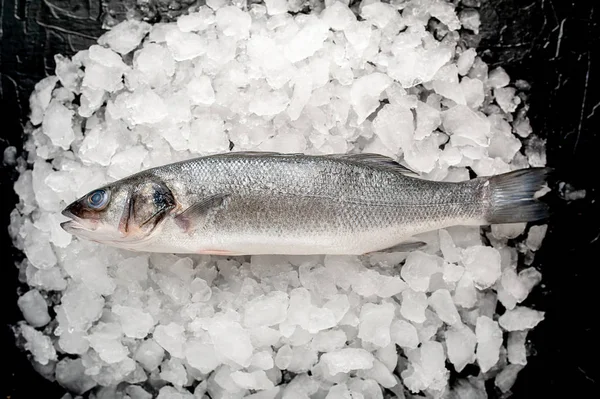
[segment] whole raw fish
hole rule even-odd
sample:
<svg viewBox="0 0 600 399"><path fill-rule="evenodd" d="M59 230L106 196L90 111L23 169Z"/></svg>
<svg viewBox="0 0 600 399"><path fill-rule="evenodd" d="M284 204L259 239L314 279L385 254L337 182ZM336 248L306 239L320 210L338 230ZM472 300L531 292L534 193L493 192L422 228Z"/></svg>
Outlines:
<svg viewBox="0 0 600 399"><path fill-rule="evenodd" d="M95 190L69 205L62 213L73 220L61 224L63 228L74 235L110 245L137 251L234 255L261 254L363 254L387 249L401 244L416 234L456 225L480 225L536 221L548 217L548 206L536 198L536 193L544 187L549 172L547 168L524 169L492 177L482 177L458 183L429 181L415 176L405 167L389 158L374 154L310 156L306 155L251 152L233 152L193 159L146 170Z"/></svg>

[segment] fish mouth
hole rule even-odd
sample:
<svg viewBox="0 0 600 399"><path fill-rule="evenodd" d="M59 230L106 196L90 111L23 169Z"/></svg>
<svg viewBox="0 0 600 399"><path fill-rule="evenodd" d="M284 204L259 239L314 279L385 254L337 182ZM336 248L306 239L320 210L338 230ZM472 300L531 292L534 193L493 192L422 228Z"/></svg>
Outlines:
<svg viewBox="0 0 600 399"><path fill-rule="evenodd" d="M77 216L70 211L69 206L61 212L62 215L71 219L71 220L64 222L60 223L61 228L67 232L73 234L77 232L86 231L94 231L97 227L97 223L94 223L94 221L86 219L83 219Z"/></svg>

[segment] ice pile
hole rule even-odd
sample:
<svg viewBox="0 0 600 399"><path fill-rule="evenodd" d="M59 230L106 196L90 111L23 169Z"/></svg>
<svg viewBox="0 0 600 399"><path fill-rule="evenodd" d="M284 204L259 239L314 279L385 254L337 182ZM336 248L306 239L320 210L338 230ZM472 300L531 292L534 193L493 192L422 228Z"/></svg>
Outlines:
<svg viewBox="0 0 600 399"><path fill-rule="evenodd" d="M56 56L56 74L39 82L30 100L31 118L27 159L19 159L20 176L14 187L21 201L11 215L10 233L27 258L20 264L21 279L32 288L18 300L25 320L17 329L38 370L76 395L94 391L97 398L352 398L410 397L419 392L429 397L485 397L483 381L494 378L498 389L507 394L527 359L526 336L545 316L521 304L542 278L538 271L519 262L519 251L529 266L541 245L547 226L499 225L485 230L485 243L479 228L454 227L421 236L428 246L412 253L377 253L369 256L261 256L230 258L131 253L72 238L59 228L61 208L96 187L148 167L232 149L312 153L375 152L401 159L427 179L454 181L545 164L544 141L533 135L517 87L501 67L490 71L475 51L458 45L460 26L476 31L480 23L477 11L468 8L457 14L452 3L441 0L364 1L349 8L346 1L316 2L312 14L299 13L302 1L270 0L241 9L225 0L214 0L172 23L122 22L87 49L70 58ZM480 372L463 372L469 364L478 366ZM448 383L451 373L459 373L456 385ZM498 301L507 312L496 314Z"/></svg>

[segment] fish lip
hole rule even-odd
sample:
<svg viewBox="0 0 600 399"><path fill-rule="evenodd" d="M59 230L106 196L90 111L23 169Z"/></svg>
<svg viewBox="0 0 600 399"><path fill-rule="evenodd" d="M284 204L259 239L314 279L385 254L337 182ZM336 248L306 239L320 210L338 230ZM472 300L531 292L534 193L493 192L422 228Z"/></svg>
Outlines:
<svg viewBox="0 0 600 399"><path fill-rule="evenodd" d="M61 228L66 231L70 233L75 230L94 231L97 226L89 226L89 223L84 223L87 221L72 213L71 209L70 211L71 206L66 207L61 213L62 215L71 219L71 220L64 222L60 223Z"/></svg>

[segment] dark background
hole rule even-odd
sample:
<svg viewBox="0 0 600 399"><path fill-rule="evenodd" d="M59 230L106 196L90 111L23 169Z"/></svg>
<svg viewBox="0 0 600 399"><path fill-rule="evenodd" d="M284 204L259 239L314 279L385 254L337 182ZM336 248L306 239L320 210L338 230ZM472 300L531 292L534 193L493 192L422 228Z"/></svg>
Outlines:
<svg viewBox="0 0 600 399"><path fill-rule="evenodd" d="M535 264L543 273L543 285L535 289L527 304L546 312L546 319L529 334L534 354L519 375L512 398L576 397L582 395L597 394L597 364L599 331L596 325L598 306L597 256L600 252L600 206L598 202L600 147L598 131L600 118L600 34L598 12L589 0L482 0L480 9L483 29L480 38L474 38L488 63L502 65L513 79L524 79L532 85L529 97L529 115L535 133L547 137L548 163L558 171L559 177L579 189L587 189L586 199L560 205L550 222L549 232ZM102 22L122 19L127 11L155 18L175 15L182 11L167 7L168 1L152 0L149 7L135 9L133 0L101 2L97 0L0 0L0 111L2 115L0 131L0 151L11 144L20 149L23 141L22 124L28 117L28 98L35 83L54 70L53 54L70 55L91 45L102 32ZM0 230L0 238L4 260L1 280L2 308L0 324L2 363L0 374L0 398L60 398L64 392L56 384L48 382L33 370L25 354L15 347L13 334L9 326L22 318L17 306L17 269L12 265L20 255L13 249L5 227ZM16 173L8 167L2 167L0 178L0 192L3 196L0 226L8 226L10 212L17 200L12 188ZM466 4L476 4L479 0L467 0ZM193 0L180 2L190 5Z"/></svg>

